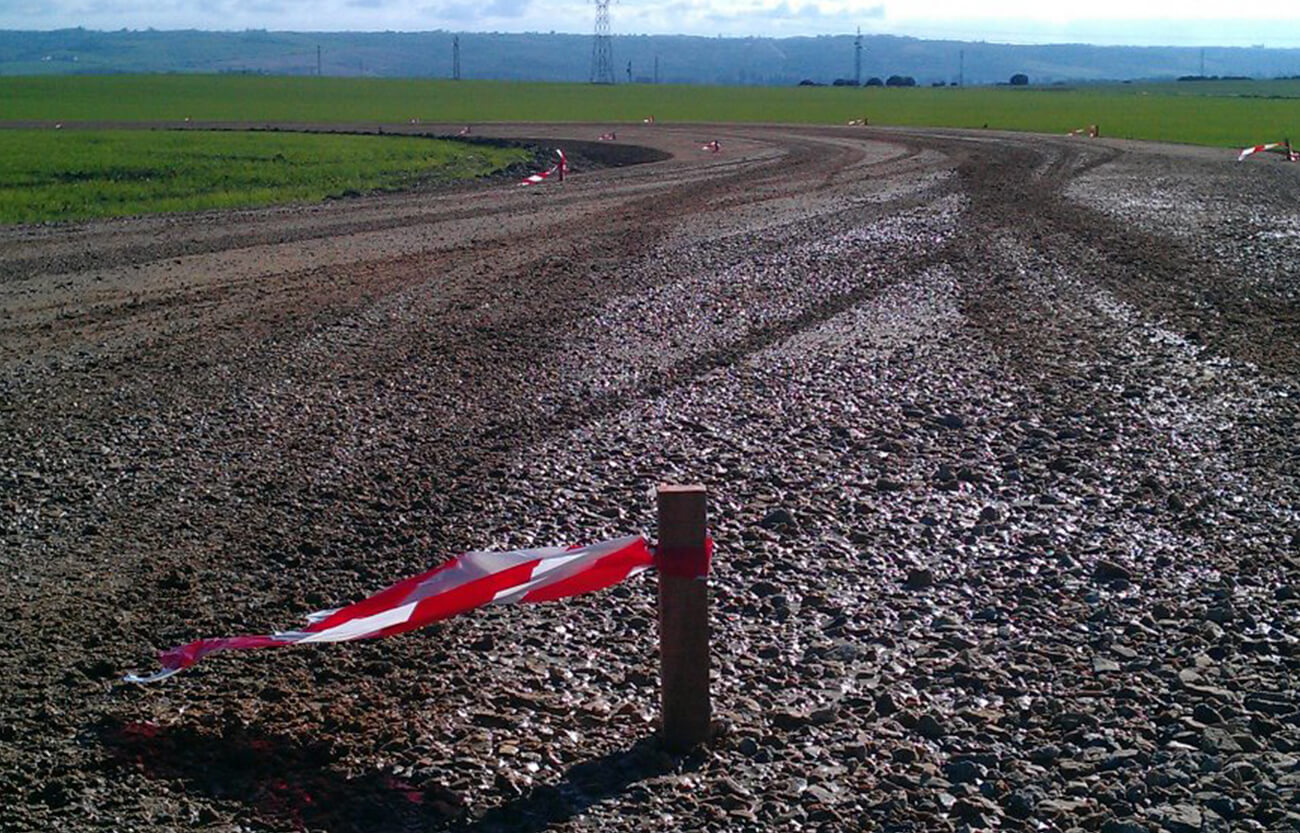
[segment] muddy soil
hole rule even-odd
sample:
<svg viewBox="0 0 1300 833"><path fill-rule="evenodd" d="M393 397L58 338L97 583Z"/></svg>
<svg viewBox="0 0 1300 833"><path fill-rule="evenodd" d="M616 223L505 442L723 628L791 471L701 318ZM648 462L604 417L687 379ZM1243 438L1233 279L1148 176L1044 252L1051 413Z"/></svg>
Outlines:
<svg viewBox="0 0 1300 833"><path fill-rule="evenodd" d="M1300 827L1300 491L1298 487L1300 167L1212 150L981 132L665 125L621 128L627 156L582 148L569 181L522 189L499 181L296 207L0 230L0 805L0 830L1097 830L1285 830ZM154 669L155 651L198 637L290 629L308 612L352 601L462 550L582 542L655 529L650 491L657 482L707 483L717 550L711 587L717 738L689 756L668 757L654 743L657 681L653 574L569 603L492 608L383 642L221 655L153 687L122 684L125 671ZM482 135L575 147L604 126L475 128Z"/></svg>

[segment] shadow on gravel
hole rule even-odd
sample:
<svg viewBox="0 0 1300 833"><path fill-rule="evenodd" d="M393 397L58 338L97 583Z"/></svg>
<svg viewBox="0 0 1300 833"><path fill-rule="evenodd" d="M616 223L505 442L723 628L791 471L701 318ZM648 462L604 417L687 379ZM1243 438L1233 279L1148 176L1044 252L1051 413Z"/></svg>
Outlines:
<svg viewBox="0 0 1300 833"><path fill-rule="evenodd" d="M263 734L254 729L228 726L219 730L194 727L164 727L140 722L101 726L100 740L118 766L156 780L173 782L166 794L170 799L177 795L177 781L185 792L215 800L244 802L258 821L278 827L344 832L353 831L400 831L444 825L462 812L460 796L437 785L422 790L395 776L377 773L351 778L330 768L333 758L327 742L305 743L286 737ZM182 827L197 823L207 825L221 820L211 809L201 809L195 819L175 818Z"/></svg>
<svg viewBox="0 0 1300 833"><path fill-rule="evenodd" d="M603 801L619 796L623 807L649 802L651 789L638 783L673 771L697 769L700 762L692 758L677 759L663 752L656 736L639 740L629 748L617 750L595 759L578 763L569 768L558 783L535 785L514 799L490 810L480 818L466 820L454 826L453 830L477 833L538 833L570 820Z"/></svg>
<svg viewBox="0 0 1300 833"><path fill-rule="evenodd" d="M638 790L647 801L652 791L637 783L670 772L697 768L698 760L673 758L661 750L656 737L641 739L631 746L570 767L557 783L534 785L481 815L468 813L462 796L424 776L424 787L382 772L350 777L331 768L334 756L327 741L307 742L236 724L220 728L190 726L164 727L150 722L113 722L100 726L98 737L116 766L154 780L171 782L161 793L171 800L184 793L222 802L242 802L257 821L277 827L328 831L334 833L405 831L431 829L492 832L536 833L577 816L606 799L622 795L624 802L639 803L628 792ZM193 818L174 818L181 826L221 822L220 816L210 808L201 808ZM497 780L505 792L514 781L504 776Z"/></svg>

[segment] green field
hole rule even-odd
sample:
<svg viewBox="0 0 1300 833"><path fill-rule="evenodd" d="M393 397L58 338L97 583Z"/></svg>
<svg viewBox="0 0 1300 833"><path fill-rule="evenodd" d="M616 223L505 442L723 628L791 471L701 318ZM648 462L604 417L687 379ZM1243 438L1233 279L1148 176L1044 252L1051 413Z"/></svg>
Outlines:
<svg viewBox="0 0 1300 833"><path fill-rule="evenodd" d="M1106 136L1237 147L1300 133L1300 81L1282 81L1088 85L1075 88L806 88L556 84L442 80L178 75L14 77L0 79L0 120L84 121L225 120L261 122L404 123L415 117L425 122L477 123L498 121L637 122L651 113L661 122L771 122L837 124L866 115L872 124L1003 129L1057 133L1097 122Z"/></svg>
<svg viewBox="0 0 1300 833"><path fill-rule="evenodd" d="M652 113L658 122L700 122L840 124L865 116L872 125L956 127L1063 133L1095 122L1104 136L1235 147L1300 135L1300 81L1285 81L1086 85L1075 88L807 88L557 84L435 80L186 75L0 77L0 121L76 122L196 122L405 124L415 117L426 123L481 123L503 121L637 123ZM318 200L328 196L411 187L434 180L473 177L524 159L525 153L413 138L154 131L0 130L0 222L30 222Z"/></svg>
<svg viewBox="0 0 1300 833"><path fill-rule="evenodd" d="M487 174L530 157L526 151L427 139L369 136L191 131L146 131L0 130L0 222L30 222L253 206L296 201L307 201L387 189L407 189L426 184Z"/></svg>

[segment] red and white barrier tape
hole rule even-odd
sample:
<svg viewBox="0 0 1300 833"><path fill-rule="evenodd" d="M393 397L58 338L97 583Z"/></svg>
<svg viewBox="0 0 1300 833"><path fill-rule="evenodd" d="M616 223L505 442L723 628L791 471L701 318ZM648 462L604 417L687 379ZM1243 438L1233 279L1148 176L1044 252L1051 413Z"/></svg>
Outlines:
<svg viewBox="0 0 1300 833"><path fill-rule="evenodd" d="M147 683L165 679L213 653L323 642L337 642L393 636L489 604L529 603L550 601L608 588L654 566L667 575L706 579L710 568L712 541L702 551L674 550L654 553L643 536L635 535L581 547L555 547L499 552L472 552L456 557L433 569L401 581L376 594L346 607L309 614L304 629L270 634L201 639L160 652L161 671L146 675L127 674L126 682Z"/></svg>
<svg viewBox="0 0 1300 833"><path fill-rule="evenodd" d="M563 180L569 169L566 158L562 150L557 148L555 153L558 155L559 161L546 171L540 172L527 177L519 183L522 186L539 184L554 175L558 175L559 180Z"/></svg>
<svg viewBox="0 0 1300 833"><path fill-rule="evenodd" d="M1300 161L1300 152L1293 150L1288 140L1257 145L1243 149L1236 160L1240 162L1257 153L1275 151L1281 154L1290 162Z"/></svg>

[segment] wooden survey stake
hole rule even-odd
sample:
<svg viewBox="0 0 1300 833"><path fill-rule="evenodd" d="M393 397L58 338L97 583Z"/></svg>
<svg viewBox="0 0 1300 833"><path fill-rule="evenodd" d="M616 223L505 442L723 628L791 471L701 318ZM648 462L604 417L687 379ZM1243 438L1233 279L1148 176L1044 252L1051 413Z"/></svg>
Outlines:
<svg viewBox="0 0 1300 833"><path fill-rule="evenodd" d="M658 595L662 692L662 734L664 745L672 752L683 752L707 740L711 723L709 634L707 570L695 570L690 565L707 564L706 489L702 486L659 486L657 497L660 565Z"/></svg>

